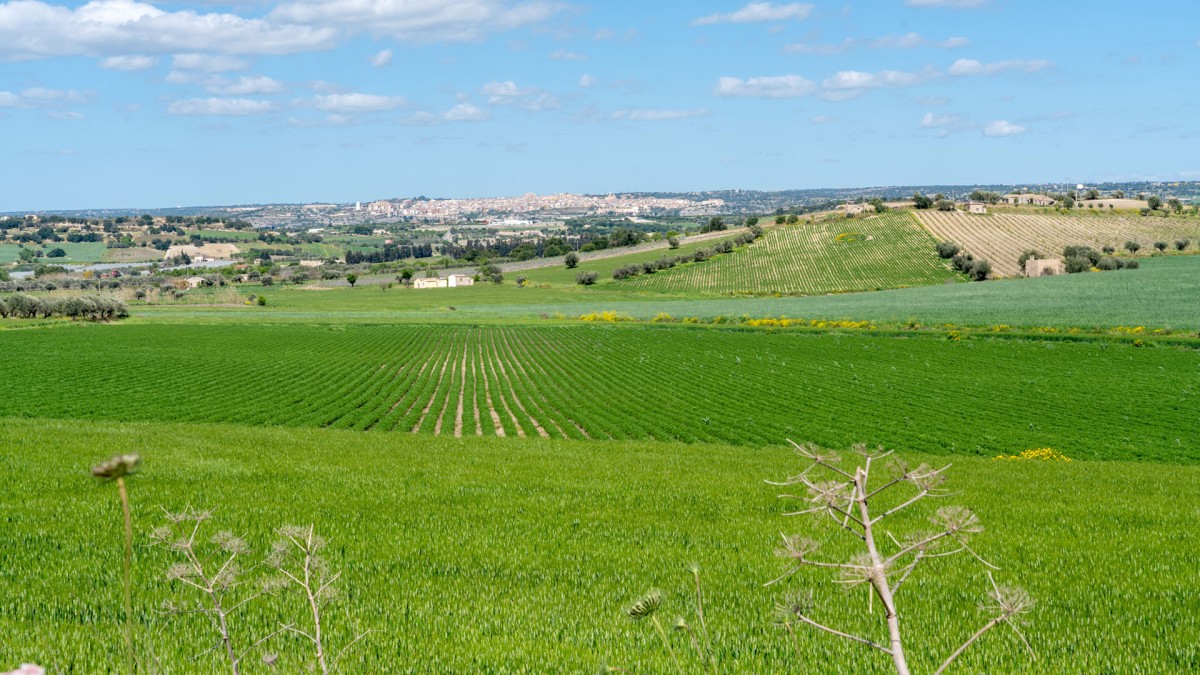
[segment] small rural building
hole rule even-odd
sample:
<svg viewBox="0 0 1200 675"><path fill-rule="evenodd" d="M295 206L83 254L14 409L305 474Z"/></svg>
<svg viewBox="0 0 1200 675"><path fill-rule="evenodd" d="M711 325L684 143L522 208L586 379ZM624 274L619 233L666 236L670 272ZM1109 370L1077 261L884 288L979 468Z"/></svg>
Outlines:
<svg viewBox="0 0 1200 675"><path fill-rule="evenodd" d="M1002 201L1007 204L1016 205L1025 204L1039 206L1053 206L1057 201L1045 195L1028 193L1010 193L1002 197Z"/></svg>
<svg viewBox="0 0 1200 675"><path fill-rule="evenodd" d="M451 274L447 279L449 287L470 286L474 285L474 277L466 274Z"/></svg>
<svg viewBox="0 0 1200 675"><path fill-rule="evenodd" d="M198 288L205 283L205 278L198 276L193 276L185 279L186 285L187 283L187 288L192 289Z"/></svg>
<svg viewBox="0 0 1200 675"><path fill-rule="evenodd" d="M1024 272L1027 277L1035 277L1056 275L1065 273L1063 261L1061 258L1049 258L1045 259L1026 259Z"/></svg>
<svg viewBox="0 0 1200 675"><path fill-rule="evenodd" d="M865 213L869 211L874 211L874 206L867 203L848 203L841 206L844 215L850 216Z"/></svg>
<svg viewBox="0 0 1200 675"><path fill-rule="evenodd" d="M417 278L413 280L413 288L418 289L439 288L443 288L447 287L447 280L439 277L428 277L424 278Z"/></svg>
<svg viewBox="0 0 1200 675"><path fill-rule="evenodd" d="M986 204L981 202L970 202L967 206L968 212L974 214L986 214L988 213Z"/></svg>

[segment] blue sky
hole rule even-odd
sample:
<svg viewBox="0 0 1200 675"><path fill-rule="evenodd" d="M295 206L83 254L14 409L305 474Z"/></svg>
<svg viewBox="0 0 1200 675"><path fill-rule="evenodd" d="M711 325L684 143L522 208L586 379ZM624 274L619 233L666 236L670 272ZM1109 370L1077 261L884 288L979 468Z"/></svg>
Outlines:
<svg viewBox="0 0 1200 675"><path fill-rule="evenodd" d="M1200 63L1200 3L1172 1L1074 3L1031 0L886 0L800 3L611 0L598 4L551 0L264 0L180 2L0 0L0 210L193 205L291 201L362 201L399 196L473 197L524 193L793 188L939 183L1200 179L1197 67Z"/></svg>

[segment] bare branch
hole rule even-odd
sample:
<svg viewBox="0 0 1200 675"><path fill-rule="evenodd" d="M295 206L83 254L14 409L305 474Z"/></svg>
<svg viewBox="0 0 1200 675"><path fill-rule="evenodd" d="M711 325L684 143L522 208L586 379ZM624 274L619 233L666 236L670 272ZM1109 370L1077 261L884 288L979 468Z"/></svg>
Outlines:
<svg viewBox="0 0 1200 675"><path fill-rule="evenodd" d="M873 641L846 633L842 632L819 623L798 612L795 616L801 621L821 630L828 632L834 635L870 646L890 655L893 654L891 650Z"/></svg>
<svg viewBox="0 0 1200 675"><path fill-rule="evenodd" d="M973 643L981 636L988 631L996 626L1002 620L1000 616L991 620L952 653L935 672L934 675L940 675Z"/></svg>

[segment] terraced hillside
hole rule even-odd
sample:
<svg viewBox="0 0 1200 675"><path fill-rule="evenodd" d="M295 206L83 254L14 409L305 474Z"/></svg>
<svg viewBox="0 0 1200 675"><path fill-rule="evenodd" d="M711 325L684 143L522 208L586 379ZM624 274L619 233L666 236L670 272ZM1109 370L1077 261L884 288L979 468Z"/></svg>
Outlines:
<svg viewBox="0 0 1200 675"><path fill-rule="evenodd" d="M4 332L5 359L0 360L0 415L126 421L168 421L335 428L448 437L643 439L773 446L794 435L840 446L865 438L883 438L921 452L993 454L1049 445L1077 457L1196 459L1196 440L1178 431L1194 421L1194 386L1200 373L1200 352L1180 349L1138 349L1128 344L1045 344L1023 340L969 341L853 335L835 336L673 326L640 326L184 325L134 324Z"/></svg>
<svg viewBox="0 0 1200 675"><path fill-rule="evenodd" d="M956 242L975 255L989 260L996 273L1003 276L1013 276L1019 273L1017 261L1022 252L1029 249L1056 255L1068 244L1086 244L1097 248L1110 245L1121 251L1124 242L1132 240L1141 244L1143 253L1148 252L1155 241L1173 242L1185 238L1195 242L1200 241L1200 220L1180 217L1061 216L1005 213L978 215L961 212L919 211L918 218L938 239Z"/></svg>
<svg viewBox="0 0 1200 675"><path fill-rule="evenodd" d="M934 284L955 278L955 274L935 254L935 242L907 212L893 212L858 220L835 220L769 230L762 240L747 248L703 262L688 264L621 282L620 286L650 291L710 294L815 294L883 289Z"/></svg>

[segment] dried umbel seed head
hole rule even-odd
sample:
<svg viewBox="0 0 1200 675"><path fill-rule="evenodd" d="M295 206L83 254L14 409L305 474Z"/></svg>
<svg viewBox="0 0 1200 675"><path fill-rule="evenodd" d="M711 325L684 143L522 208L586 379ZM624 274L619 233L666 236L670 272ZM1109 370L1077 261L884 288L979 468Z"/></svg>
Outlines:
<svg viewBox="0 0 1200 675"><path fill-rule="evenodd" d="M812 591L799 591L785 597L781 602L776 605L776 620L781 623L786 623L796 616L808 614L813 609L814 603L814 597Z"/></svg>
<svg viewBox="0 0 1200 675"><path fill-rule="evenodd" d="M930 520L936 525L941 526L946 532L972 534L982 532L984 528L973 512L966 508L958 506L940 508Z"/></svg>
<svg viewBox="0 0 1200 675"><path fill-rule="evenodd" d="M986 612L999 614L1006 619L1026 613L1031 610L1035 603L1032 597L1022 588L1001 586L989 593L990 603L984 605L981 609Z"/></svg>
<svg viewBox="0 0 1200 675"><path fill-rule="evenodd" d="M658 611L661 606L662 599L661 592L657 590L650 590L633 604L627 611L628 616L635 621L651 617Z"/></svg>
<svg viewBox="0 0 1200 675"><path fill-rule="evenodd" d="M783 547L776 549L776 556L798 560L804 560L806 556L816 551L819 547L819 543L812 539L804 537L800 535L783 536Z"/></svg>
<svg viewBox="0 0 1200 675"><path fill-rule="evenodd" d="M114 457L92 468L92 475L104 482L112 481L137 472L140 467L140 457L136 454L126 454Z"/></svg>

